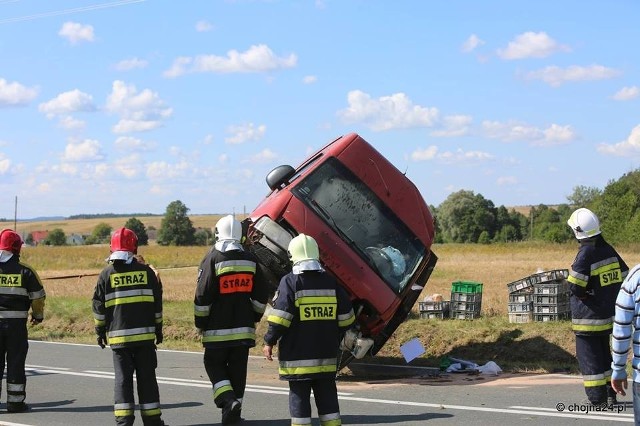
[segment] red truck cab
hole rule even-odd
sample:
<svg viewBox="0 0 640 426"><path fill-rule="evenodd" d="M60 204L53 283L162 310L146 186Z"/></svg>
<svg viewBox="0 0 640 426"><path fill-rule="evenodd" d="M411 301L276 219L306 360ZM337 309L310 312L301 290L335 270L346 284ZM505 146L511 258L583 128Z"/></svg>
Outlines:
<svg viewBox="0 0 640 426"><path fill-rule="evenodd" d="M374 356L397 328L405 319L425 286L438 259L431 251L434 234L434 220L428 207L415 185L401 172L360 136L352 133L338 138L305 160L299 167L280 166L268 173L267 182L271 191L249 216L245 223L249 249L256 254L275 291L282 276L291 270L287 249L289 241L300 232L315 237L319 247L321 260L327 271L333 274L350 295L357 315L357 325L362 336L372 338L374 343L369 352Z"/></svg>

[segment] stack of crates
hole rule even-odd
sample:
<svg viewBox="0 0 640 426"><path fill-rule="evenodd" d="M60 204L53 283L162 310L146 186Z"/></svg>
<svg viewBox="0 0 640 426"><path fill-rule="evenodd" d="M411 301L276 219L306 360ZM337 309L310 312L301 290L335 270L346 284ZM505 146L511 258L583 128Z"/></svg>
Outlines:
<svg viewBox="0 0 640 426"><path fill-rule="evenodd" d="M419 302L419 312L420 318L427 319L444 319L449 317L450 307L450 301L429 301Z"/></svg>
<svg viewBox="0 0 640 426"><path fill-rule="evenodd" d="M454 319L474 319L480 317L482 297L482 290L483 284L475 281L457 281L452 283L450 306L451 318Z"/></svg>
<svg viewBox="0 0 640 426"><path fill-rule="evenodd" d="M568 269L555 270L540 272L508 284L509 298L508 307L509 321L513 323L554 321L570 318L569 294L568 275Z"/></svg>
<svg viewBox="0 0 640 426"><path fill-rule="evenodd" d="M507 285L509 294L508 308L509 322L514 323L524 323L533 321L534 281L531 277L525 277L525 278L512 282Z"/></svg>
<svg viewBox="0 0 640 426"><path fill-rule="evenodd" d="M567 280L568 276L568 270L555 270L537 274L541 276L541 282L534 284L534 321L540 322L561 320L570 318L570 306L569 302L570 294L569 284Z"/></svg>

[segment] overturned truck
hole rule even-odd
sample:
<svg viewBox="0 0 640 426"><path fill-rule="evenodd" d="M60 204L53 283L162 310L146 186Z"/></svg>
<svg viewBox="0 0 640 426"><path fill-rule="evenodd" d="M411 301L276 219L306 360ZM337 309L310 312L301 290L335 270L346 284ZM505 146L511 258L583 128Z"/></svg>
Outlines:
<svg viewBox="0 0 640 426"><path fill-rule="evenodd" d="M376 354L407 316L426 284L438 259L431 250L434 234L434 220L428 206L413 183L358 134L348 134L333 141L307 159L297 169L287 165L276 167L265 178L271 191L244 222L249 249L257 256L273 290L277 288L280 278L291 270L287 249L290 240L301 232L313 236L318 244L323 265L349 293L357 316L357 324L350 348L341 354L340 367L346 366L353 358Z"/></svg>

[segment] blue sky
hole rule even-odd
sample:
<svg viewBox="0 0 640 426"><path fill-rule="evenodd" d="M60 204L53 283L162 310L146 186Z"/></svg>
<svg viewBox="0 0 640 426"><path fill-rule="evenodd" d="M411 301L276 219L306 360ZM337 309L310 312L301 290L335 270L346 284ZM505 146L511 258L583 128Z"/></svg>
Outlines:
<svg viewBox="0 0 640 426"><path fill-rule="evenodd" d="M638 53L640 2L630 0L444 1L318 0L301 1L37 0L0 0L0 218L14 218L14 199L18 198L18 218L96 213L163 213L170 202L180 200L195 214L251 211L268 192L264 177L275 165L298 164L310 153L344 133L358 132L412 179L428 203L437 206L453 192L463 189L482 195L497 205L562 204L577 185L600 188L638 167L640 160L640 57Z"/></svg>

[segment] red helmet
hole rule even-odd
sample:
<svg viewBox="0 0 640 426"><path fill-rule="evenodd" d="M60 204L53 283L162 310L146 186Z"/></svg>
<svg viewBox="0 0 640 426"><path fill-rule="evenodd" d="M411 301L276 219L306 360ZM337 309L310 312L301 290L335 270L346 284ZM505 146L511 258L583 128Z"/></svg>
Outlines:
<svg viewBox="0 0 640 426"><path fill-rule="evenodd" d="M138 239L136 235L132 230L125 228L121 228L112 234L111 242L110 246L111 252L120 251L126 251L134 253L137 253L138 243Z"/></svg>
<svg viewBox="0 0 640 426"><path fill-rule="evenodd" d="M0 232L0 250L5 250L10 251L16 255L19 255L21 248L23 243L21 237L17 233L10 229L5 229Z"/></svg>

